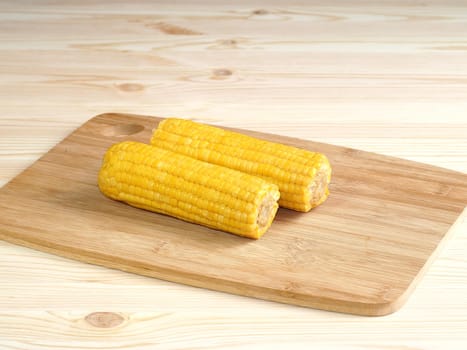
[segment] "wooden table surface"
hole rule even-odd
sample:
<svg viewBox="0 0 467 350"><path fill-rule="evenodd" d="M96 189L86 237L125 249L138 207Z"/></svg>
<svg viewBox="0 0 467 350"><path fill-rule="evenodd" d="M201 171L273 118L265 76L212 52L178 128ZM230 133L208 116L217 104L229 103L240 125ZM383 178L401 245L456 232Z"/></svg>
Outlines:
<svg viewBox="0 0 467 350"><path fill-rule="evenodd" d="M111 111L163 116L195 117L201 121L327 142L433 164L467 173L467 1L325 1L149 1L49 1L0 1L0 187L15 176L83 122L97 114ZM98 348L145 349L193 349L310 348L395 349L467 349L467 221L465 217L406 305L397 313L381 318L358 317L279 304L194 288L81 263L0 242L0 349Z"/></svg>

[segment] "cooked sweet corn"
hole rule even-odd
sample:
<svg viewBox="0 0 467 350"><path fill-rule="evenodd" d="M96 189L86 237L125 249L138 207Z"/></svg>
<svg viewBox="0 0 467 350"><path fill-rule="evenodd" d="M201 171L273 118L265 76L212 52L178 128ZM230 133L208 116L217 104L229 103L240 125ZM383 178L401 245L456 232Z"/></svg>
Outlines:
<svg viewBox="0 0 467 350"><path fill-rule="evenodd" d="M306 212L324 202L329 194L328 187L331 176L331 167L326 156L319 153L258 139L219 128L182 119L170 118L161 122L152 137L151 143L156 146L211 163L227 167L253 175L258 176L277 185L280 191L279 205L294 210Z"/></svg>
<svg viewBox="0 0 467 350"><path fill-rule="evenodd" d="M101 191L110 198L127 203L136 207L176 217L180 219L254 239L261 237L271 224L278 208L279 192L277 186L257 177L220 166L204 162L160 148L136 142L125 141L112 146L107 150L98 178L98 184Z"/></svg>

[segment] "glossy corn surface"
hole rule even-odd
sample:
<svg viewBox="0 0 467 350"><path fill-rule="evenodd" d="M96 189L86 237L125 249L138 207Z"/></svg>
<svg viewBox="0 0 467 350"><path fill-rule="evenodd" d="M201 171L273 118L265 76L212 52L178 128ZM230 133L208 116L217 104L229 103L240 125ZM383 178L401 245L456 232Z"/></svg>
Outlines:
<svg viewBox="0 0 467 350"><path fill-rule="evenodd" d="M204 162L160 148L140 143L127 141L112 146L107 150L98 178L98 184L101 191L110 198L128 203L133 206L176 217L180 219L254 239L260 238L271 224L277 210L279 194L277 187L260 178L216 165Z"/></svg>
<svg viewBox="0 0 467 350"><path fill-rule="evenodd" d="M153 145L204 161L230 168L260 177L277 185L280 191L279 205L291 209L306 212L324 202L329 194L328 187L331 177L331 167L327 158L323 154L263 140L258 139L219 128L182 119L168 118L161 122L155 131L151 140Z"/></svg>

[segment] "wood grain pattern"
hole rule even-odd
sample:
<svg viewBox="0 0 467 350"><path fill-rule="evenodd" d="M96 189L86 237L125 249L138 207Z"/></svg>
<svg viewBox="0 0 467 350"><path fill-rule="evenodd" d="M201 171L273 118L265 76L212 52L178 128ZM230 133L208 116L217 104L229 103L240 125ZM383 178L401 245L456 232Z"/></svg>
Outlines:
<svg viewBox="0 0 467 350"><path fill-rule="evenodd" d="M331 145L246 131L242 133L327 154L333 167L332 196L326 203L307 214L281 209L266 236L256 242L165 216L143 211L105 198L98 190L96 179L105 152L110 145L123 139L147 142L160 119L122 114L104 114L91 119L3 188L0 192L0 205L3 215L0 221L0 239L88 262L190 285L303 306L366 315L386 315L401 307L429 264L432 254L467 205L467 175L427 165Z"/></svg>
<svg viewBox="0 0 467 350"><path fill-rule="evenodd" d="M199 121L284 135L356 148L431 164L467 173L467 69L465 32L467 8L464 0L385 1L329 1L239 0L234 2L149 0L84 1L0 1L0 186L8 182L91 116L108 110L149 115L196 117ZM274 303L189 287L77 262L0 241L0 348L5 349L95 348L150 349L222 348L229 349L323 348L328 349L463 349L467 348L467 220L452 232L453 236L401 310L387 317L367 319ZM101 311L123 312L130 321L112 329L96 328L83 321L88 314ZM160 22L202 33L198 35L171 35L151 26ZM211 79L214 70L227 69L234 73L222 79Z"/></svg>

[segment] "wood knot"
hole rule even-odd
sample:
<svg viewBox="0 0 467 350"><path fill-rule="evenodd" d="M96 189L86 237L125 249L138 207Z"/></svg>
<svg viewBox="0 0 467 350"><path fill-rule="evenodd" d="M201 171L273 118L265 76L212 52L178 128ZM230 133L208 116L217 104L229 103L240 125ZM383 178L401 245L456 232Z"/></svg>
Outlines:
<svg viewBox="0 0 467 350"><path fill-rule="evenodd" d="M234 73L230 70L228 69L223 68L219 69L215 69L212 71L212 75L211 79L225 79L233 74Z"/></svg>
<svg viewBox="0 0 467 350"><path fill-rule="evenodd" d="M118 326L124 322L124 317L119 314L111 312L93 312L85 317L85 321L91 325L97 328L107 328L105 329L113 328Z"/></svg>
<svg viewBox="0 0 467 350"><path fill-rule="evenodd" d="M168 242L164 241L162 241L158 243L154 246L153 250L154 251L152 252L159 253L165 249L165 248L168 244Z"/></svg>
<svg viewBox="0 0 467 350"><path fill-rule="evenodd" d="M222 40L221 43L222 45L230 47L236 47L238 43L237 40L233 39L228 39L226 40Z"/></svg>
<svg viewBox="0 0 467 350"><path fill-rule="evenodd" d="M259 9L255 10L251 13L254 15L267 15L269 12L267 10L263 9Z"/></svg>
<svg viewBox="0 0 467 350"><path fill-rule="evenodd" d="M452 190L452 188L450 185L444 184L439 184L437 188L434 189L433 193L436 195L446 196L449 195Z"/></svg>
<svg viewBox="0 0 467 350"><path fill-rule="evenodd" d="M134 83L124 83L116 86L122 91L129 92L134 92L144 90L144 86L142 84Z"/></svg>
<svg viewBox="0 0 467 350"><path fill-rule="evenodd" d="M160 22L158 23L152 24L154 23L146 24L146 27L148 27L156 29L166 34L171 35L202 35L203 33L183 27L175 25L169 23Z"/></svg>

